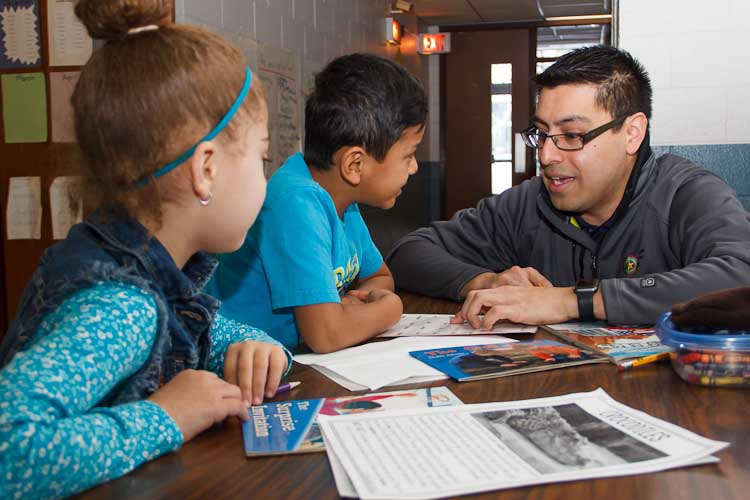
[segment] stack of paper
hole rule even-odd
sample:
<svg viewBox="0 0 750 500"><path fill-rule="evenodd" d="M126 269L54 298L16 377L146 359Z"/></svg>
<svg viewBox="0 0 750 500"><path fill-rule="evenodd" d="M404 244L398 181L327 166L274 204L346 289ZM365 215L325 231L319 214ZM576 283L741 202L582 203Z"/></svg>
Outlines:
<svg viewBox="0 0 750 500"><path fill-rule="evenodd" d="M538 327L513 323L498 322L490 330L478 329L473 329L469 323L451 324L450 321L453 315L439 314L404 314L399 322L378 337L435 336L478 335L503 335L513 333L535 333Z"/></svg>
<svg viewBox="0 0 750 500"><path fill-rule="evenodd" d="M707 439L614 401L602 389L593 392L530 400L330 417L320 416L319 422L340 496L368 499L430 499L538 484L654 472L684 466L718 462L712 454L726 447L727 443Z"/></svg>
<svg viewBox="0 0 750 500"><path fill-rule="evenodd" d="M302 364L310 366L340 385L352 391L365 390L376 390L383 387L433 381L448 378L445 374L417 360L409 355L410 351L447 347L488 344L510 343L517 341L506 337L492 336L471 337L457 336L455 337L409 337L397 338L390 341L369 343L327 354L308 354L295 356L294 360Z"/></svg>

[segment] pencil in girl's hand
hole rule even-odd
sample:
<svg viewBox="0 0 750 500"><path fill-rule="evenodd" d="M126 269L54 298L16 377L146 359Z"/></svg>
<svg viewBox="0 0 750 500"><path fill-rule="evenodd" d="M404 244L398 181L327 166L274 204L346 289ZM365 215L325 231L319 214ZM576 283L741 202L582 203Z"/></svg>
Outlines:
<svg viewBox="0 0 750 500"><path fill-rule="evenodd" d="M278 387L274 396L284 393L288 392L295 388L301 384L302 383L297 381L293 381L281 385Z"/></svg>

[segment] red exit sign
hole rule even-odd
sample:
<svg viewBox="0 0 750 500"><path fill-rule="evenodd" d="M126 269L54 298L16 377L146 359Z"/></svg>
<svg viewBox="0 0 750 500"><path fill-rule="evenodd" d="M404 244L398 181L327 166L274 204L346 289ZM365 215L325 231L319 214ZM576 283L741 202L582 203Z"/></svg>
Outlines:
<svg viewBox="0 0 750 500"><path fill-rule="evenodd" d="M419 34L418 52L421 54L435 54L450 53L450 33L436 33L426 34Z"/></svg>

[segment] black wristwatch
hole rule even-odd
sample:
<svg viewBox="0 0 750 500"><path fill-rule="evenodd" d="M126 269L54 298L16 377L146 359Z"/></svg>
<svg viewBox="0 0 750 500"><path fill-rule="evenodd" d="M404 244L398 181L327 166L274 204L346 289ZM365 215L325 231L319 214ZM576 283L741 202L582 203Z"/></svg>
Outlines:
<svg viewBox="0 0 750 500"><path fill-rule="evenodd" d="M589 322L597 320L594 313L594 295L599 287L599 280L594 278L590 279L584 279L582 278L577 281L574 290L577 296L579 317L579 320L583 322Z"/></svg>

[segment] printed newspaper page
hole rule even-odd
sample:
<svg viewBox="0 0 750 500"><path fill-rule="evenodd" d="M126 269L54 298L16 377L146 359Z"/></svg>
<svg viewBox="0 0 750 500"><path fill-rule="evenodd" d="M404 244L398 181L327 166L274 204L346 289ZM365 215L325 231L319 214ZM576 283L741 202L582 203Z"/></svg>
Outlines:
<svg viewBox="0 0 750 500"><path fill-rule="evenodd" d="M354 493L362 499L429 499L536 484L591 478L645 473L712 461L710 455L726 447L728 443L713 441L618 403L600 389L595 391L541 399L440 408L320 418L325 443L337 472L345 471L351 483L341 495ZM337 485L347 485L346 478L337 477Z"/></svg>

